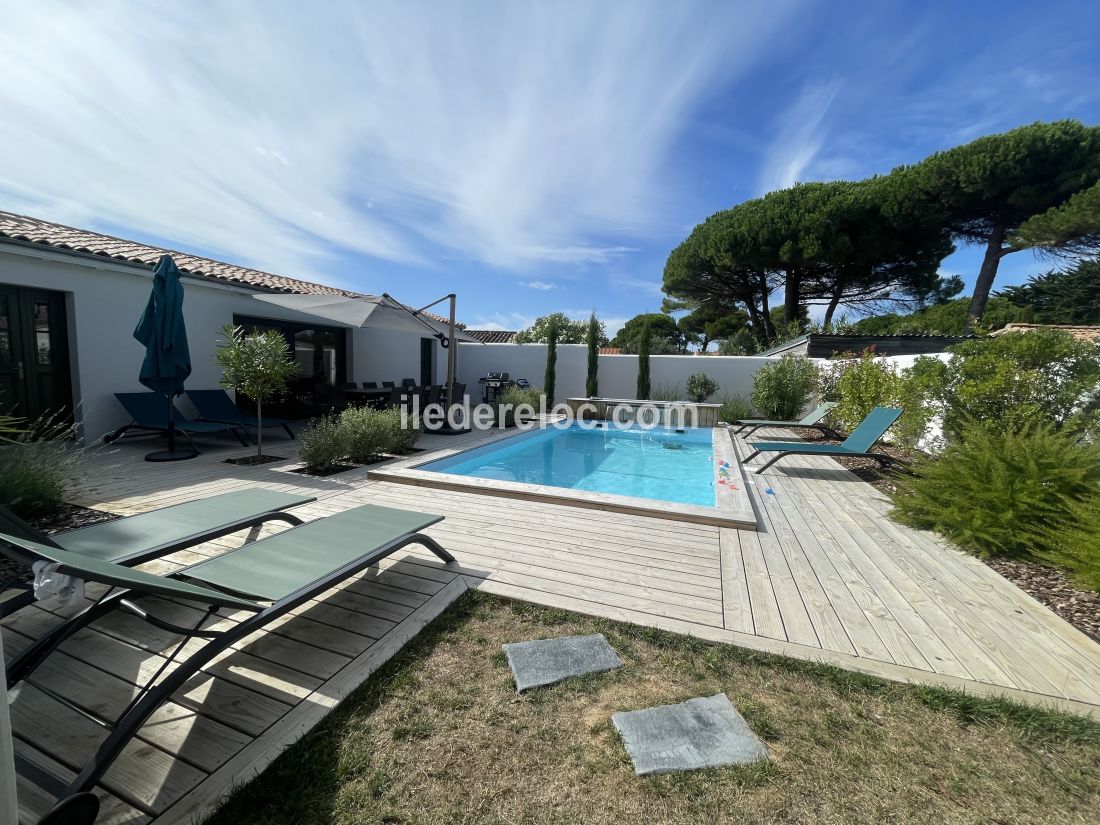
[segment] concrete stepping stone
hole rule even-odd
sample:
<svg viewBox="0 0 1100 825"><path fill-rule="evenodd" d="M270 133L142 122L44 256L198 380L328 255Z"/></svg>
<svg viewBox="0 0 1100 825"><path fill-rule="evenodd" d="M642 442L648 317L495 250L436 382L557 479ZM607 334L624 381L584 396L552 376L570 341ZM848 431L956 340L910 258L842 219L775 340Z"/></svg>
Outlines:
<svg viewBox="0 0 1100 825"><path fill-rule="evenodd" d="M517 686L517 691L521 693L532 688L556 684L570 678L591 673L605 672L622 666L623 662L601 633L588 636L579 636L521 642L502 645Z"/></svg>
<svg viewBox="0 0 1100 825"><path fill-rule="evenodd" d="M767 748L753 733L723 692L708 698L695 698L679 704L614 714L612 720L635 766L636 775L641 776L752 762L769 758Z"/></svg>

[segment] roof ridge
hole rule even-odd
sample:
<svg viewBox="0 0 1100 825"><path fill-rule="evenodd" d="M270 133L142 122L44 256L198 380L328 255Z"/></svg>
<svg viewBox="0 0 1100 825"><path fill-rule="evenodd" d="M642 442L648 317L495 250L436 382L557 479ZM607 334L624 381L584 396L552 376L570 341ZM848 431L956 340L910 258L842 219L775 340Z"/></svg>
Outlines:
<svg viewBox="0 0 1100 825"><path fill-rule="evenodd" d="M307 294L338 295L353 298L369 297L364 293L293 277L192 253L167 248L4 210L0 210L0 240L7 239L69 252L78 255L86 255L150 267L155 266L156 258L165 253L175 257L181 271L194 277L243 285L259 291ZM435 313L425 312L426 316L441 322L449 320ZM129 249L118 250L119 244ZM463 324L457 322L456 327L463 328Z"/></svg>

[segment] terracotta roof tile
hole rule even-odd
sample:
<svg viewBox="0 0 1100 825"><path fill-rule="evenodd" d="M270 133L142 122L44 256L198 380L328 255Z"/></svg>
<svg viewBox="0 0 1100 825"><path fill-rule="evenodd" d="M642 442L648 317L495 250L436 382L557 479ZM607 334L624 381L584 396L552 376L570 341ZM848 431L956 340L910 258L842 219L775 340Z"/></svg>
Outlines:
<svg viewBox="0 0 1100 825"><path fill-rule="evenodd" d="M518 331L496 330L477 330L465 329L466 334L476 338L487 344L513 343Z"/></svg>
<svg viewBox="0 0 1100 825"><path fill-rule="evenodd" d="M193 277L206 278L267 291L302 294L321 294L363 298L363 294L188 254L160 248L0 210L0 241L6 238L60 250L105 257L125 263L153 267L162 254L171 254L182 273ZM430 313L425 313L436 320L446 322L444 317Z"/></svg>

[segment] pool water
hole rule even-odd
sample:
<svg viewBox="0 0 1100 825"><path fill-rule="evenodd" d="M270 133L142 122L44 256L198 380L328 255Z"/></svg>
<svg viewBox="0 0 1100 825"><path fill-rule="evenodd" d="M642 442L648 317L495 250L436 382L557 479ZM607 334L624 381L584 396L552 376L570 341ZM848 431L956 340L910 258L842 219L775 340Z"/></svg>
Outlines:
<svg viewBox="0 0 1100 825"><path fill-rule="evenodd" d="M664 429L647 430L613 427L589 429L574 423L571 427L536 430L419 466L418 470L603 493L712 507L716 506L711 429L702 428L686 429L681 432Z"/></svg>

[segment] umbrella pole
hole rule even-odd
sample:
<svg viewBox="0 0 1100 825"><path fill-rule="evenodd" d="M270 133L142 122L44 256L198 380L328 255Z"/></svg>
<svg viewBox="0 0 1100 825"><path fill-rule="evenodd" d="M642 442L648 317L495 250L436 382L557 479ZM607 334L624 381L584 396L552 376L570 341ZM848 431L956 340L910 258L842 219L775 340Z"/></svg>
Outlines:
<svg viewBox="0 0 1100 825"><path fill-rule="evenodd" d="M167 410L167 421L168 449L164 451L153 452L146 455L145 460L151 462L164 462L185 460L197 457L197 449L176 450L176 436L174 418L174 408L171 394L166 394Z"/></svg>
<svg viewBox="0 0 1100 825"><path fill-rule="evenodd" d="M175 453L175 430L173 410L172 399L171 395L166 395L167 405L168 434L169 452Z"/></svg>

